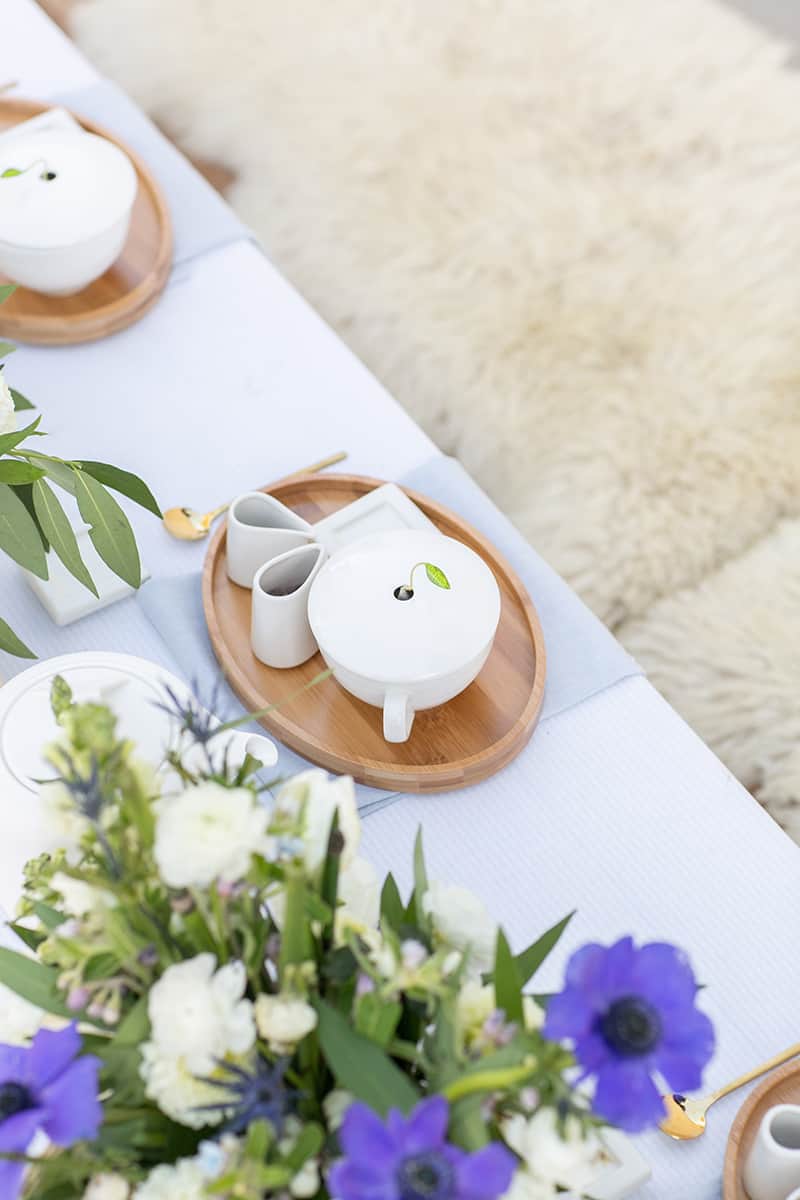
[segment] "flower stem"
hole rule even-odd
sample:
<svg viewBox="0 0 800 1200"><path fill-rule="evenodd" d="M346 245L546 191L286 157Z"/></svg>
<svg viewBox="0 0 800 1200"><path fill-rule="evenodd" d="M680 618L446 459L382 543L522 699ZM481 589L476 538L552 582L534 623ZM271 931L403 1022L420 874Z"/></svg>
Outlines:
<svg viewBox="0 0 800 1200"><path fill-rule="evenodd" d="M523 1082L536 1071L537 1063L533 1057L528 1057L521 1065L477 1072L460 1077L444 1087L441 1093L452 1103L467 1096L484 1091L499 1091L516 1085Z"/></svg>

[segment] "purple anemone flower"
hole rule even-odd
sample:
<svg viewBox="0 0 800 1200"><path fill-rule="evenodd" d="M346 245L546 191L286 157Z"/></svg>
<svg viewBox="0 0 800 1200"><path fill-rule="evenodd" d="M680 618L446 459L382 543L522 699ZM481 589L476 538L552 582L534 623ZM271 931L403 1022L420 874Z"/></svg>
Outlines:
<svg viewBox="0 0 800 1200"><path fill-rule="evenodd" d="M549 1001L543 1032L546 1038L556 1040L571 1039L584 1077L595 1076L597 1083L593 1106L596 1113L609 1122L632 1133L660 1122L664 1116L664 1104L652 1075L659 1073L671 1089L685 1092L700 1087L703 1069L714 1052L714 1032L710 1019L694 1005L698 987L687 957L671 944L653 943L637 948L629 936L608 947L590 943L574 953L567 966L565 989Z"/></svg>
<svg viewBox="0 0 800 1200"><path fill-rule="evenodd" d="M58 1032L39 1030L29 1048L0 1045L0 1195L5 1200L17 1200L26 1164L3 1158L3 1154L25 1154L37 1131L43 1131L54 1145L64 1147L95 1136L102 1120L102 1109L97 1097L100 1060L92 1056L77 1057L83 1044L75 1025L71 1025Z"/></svg>
<svg viewBox="0 0 800 1200"><path fill-rule="evenodd" d="M395 1109L390 1111L385 1122L363 1103L355 1103L347 1111L339 1135L345 1157L333 1166L328 1175L329 1191L334 1200L495 1200L509 1188L517 1160L504 1146L494 1143L470 1154L446 1141L449 1111L445 1097L435 1096L418 1104L407 1118Z"/></svg>

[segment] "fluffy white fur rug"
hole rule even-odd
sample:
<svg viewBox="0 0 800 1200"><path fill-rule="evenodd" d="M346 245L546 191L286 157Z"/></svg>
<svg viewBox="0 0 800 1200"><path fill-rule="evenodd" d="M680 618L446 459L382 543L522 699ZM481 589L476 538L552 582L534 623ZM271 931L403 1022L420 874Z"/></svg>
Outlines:
<svg viewBox="0 0 800 1200"><path fill-rule="evenodd" d="M787 50L710 0L459 0L459 4L415 0L86 0L75 16L77 38L100 66L119 80L191 151L224 161L240 173L231 200L259 233L271 257L442 445L459 456L535 544L639 653L654 679L733 767L778 805L800 799L797 772L797 669L785 671L797 639L797 538L779 542L794 559L793 579L775 565L766 587L752 545L800 507L800 78L782 68ZM710 618L711 605L736 616L735 627Z"/></svg>

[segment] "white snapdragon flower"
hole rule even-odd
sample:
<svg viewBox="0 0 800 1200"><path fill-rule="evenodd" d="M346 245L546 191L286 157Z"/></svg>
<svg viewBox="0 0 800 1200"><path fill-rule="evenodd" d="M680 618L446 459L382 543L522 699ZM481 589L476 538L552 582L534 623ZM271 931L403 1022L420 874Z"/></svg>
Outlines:
<svg viewBox="0 0 800 1200"><path fill-rule="evenodd" d="M60 894L64 911L72 917L81 917L94 913L101 913L117 906L117 899L112 893L102 888L93 886L85 881L73 878L63 872L56 872L50 881L52 888Z"/></svg>
<svg viewBox="0 0 800 1200"><path fill-rule="evenodd" d="M474 976L491 968L494 961L497 932L497 925L480 899L467 889L438 881L432 881L423 899L423 910L431 916L436 934L447 945L467 954L467 970Z"/></svg>
<svg viewBox="0 0 800 1200"><path fill-rule="evenodd" d="M120 1175L113 1173L103 1173L92 1177L84 1193L83 1200L128 1200L130 1193L130 1187L127 1181Z"/></svg>
<svg viewBox="0 0 800 1200"><path fill-rule="evenodd" d="M345 1114L354 1101L354 1096L344 1089L334 1088L325 1097L322 1102L322 1108L329 1130L335 1133L341 1126Z"/></svg>
<svg viewBox="0 0 800 1200"><path fill-rule="evenodd" d="M219 1102L221 1092L202 1082L203 1077L220 1077L219 1061L226 1059L240 1060L252 1050L256 1035L252 1002L243 998L246 986L246 974L241 962L228 963L215 972L216 960L212 954L204 953L168 968L151 990L148 998L151 1038L142 1048L142 1072L147 1094L168 1115L183 1124L198 1128L214 1122L214 1116L196 1111L198 1105ZM222 1108L217 1119L222 1119Z"/></svg>
<svg viewBox="0 0 800 1200"><path fill-rule="evenodd" d="M337 936L340 940L346 928L351 928L359 933L375 929L378 924L380 913L380 885L376 871L369 861L361 857L357 857L340 873L338 883L338 897L340 904L336 914Z"/></svg>
<svg viewBox="0 0 800 1200"><path fill-rule="evenodd" d="M320 1175L319 1166L316 1160L312 1158L306 1161L299 1171L292 1179L289 1184L289 1193L298 1200L307 1200L316 1195L320 1187Z"/></svg>
<svg viewBox="0 0 800 1200"><path fill-rule="evenodd" d="M183 1159L172 1165L160 1165L153 1169L146 1180L136 1188L133 1200L207 1200L208 1194L206 1187L209 1177L198 1159Z"/></svg>
<svg viewBox="0 0 800 1200"><path fill-rule="evenodd" d="M523 1159L504 1200L549 1200L557 1195L557 1189L564 1188L582 1194L596 1177L602 1148L598 1136L590 1131L584 1139L579 1119L569 1115L563 1125L563 1137L560 1131L556 1111L551 1107L543 1107L531 1118L516 1114L502 1123L502 1132L506 1143Z"/></svg>
<svg viewBox="0 0 800 1200"><path fill-rule="evenodd" d="M4 378L4 374L0 370L0 435L15 432L17 428L17 419L12 394Z"/></svg>
<svg viewBox="0 0 800 1200"><path fill-rule="evenodd" d="M171 887L207 887L216 879L234 883L247 873L253 852L264 848L268 816L252 791L246 788L228 788L213 782L207 782L187 789L175 796L165 797L159 802L154 853L162 879Z"/></svg>
<svg viewBox="0 0 800 1200"><path fill-rule="evenodd" d="M300 997L289 994L281 993L277 995L263 994L257 997L255 1004L255 1016L259 1034L269 1045L274 1052L279 1054L290 1053L301 1040L316 1027L318 1018L315 1009Z"/></svg>
<svg viewBox="0 0 800 1200"><path fill-rule="evenodd" d="M32 1004L4 985L0 983L0 1044L19 1046L26 1045L42 1025L45 1015L42 1010Z"/></svg>
<svg viewBox="0 0 800 1200"><path fill-rule="evenodd" d="M301 826L299 830L304 862L310 872L316 871L324 861L334 814L338 812L338 828L344 843L340 859L340 870L346 870L355 859L360 841L360 821L358 816L353 780L349 777L329 778L323 770L313 769L293 777L278 792L273 816L276 821Z"/></svg>

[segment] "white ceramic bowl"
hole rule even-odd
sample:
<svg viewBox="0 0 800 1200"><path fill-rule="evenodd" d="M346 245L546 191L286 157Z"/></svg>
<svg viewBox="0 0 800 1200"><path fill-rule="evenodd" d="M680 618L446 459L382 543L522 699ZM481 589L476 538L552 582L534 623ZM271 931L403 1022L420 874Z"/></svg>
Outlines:
<svg viewBox="0 0 800 1200"><path fill-rule="evenodd" d="M81 290L103 274L120 255L128 235L138 184L136 170L122 150L106 139L85 132L13 138L0 154L0 172L10 166L24 170L20 175L0 180L0 272L22 286L50 295L67 295Z"/></svg>
<svg viewBox="0 0 800 1200"><path fill-rule="evenodd" d="M391 742L403 742L409 737L415 712L444 704L465 689L477 676L490 653L500 616L501 600L498 585L488 565L468 547L437 532L402 530L368 536L337 552L321 570L309 593L309 622L322 654L338 682L356 697L384 710L384 737ZM429 562L442 569L451 585L446 590L429 581L423 565L414 572L414 596L406 601L396 598L395 590L407 582L413 565Z"/></svg>

